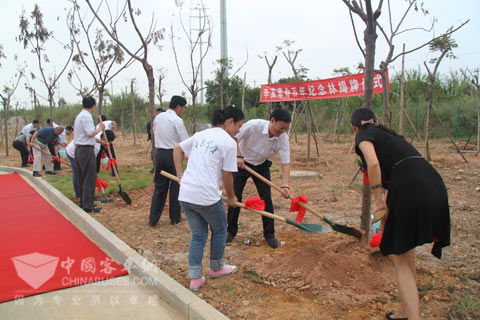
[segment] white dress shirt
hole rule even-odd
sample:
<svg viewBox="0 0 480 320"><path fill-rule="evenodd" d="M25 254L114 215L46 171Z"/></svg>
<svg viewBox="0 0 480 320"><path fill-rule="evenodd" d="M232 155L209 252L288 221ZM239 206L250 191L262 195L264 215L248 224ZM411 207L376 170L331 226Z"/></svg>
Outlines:
<svg viewBox="0 0 480 320"><path fill-rule="evenodd" d="M90 145L95 146L95 137L87 137L95 131L95 127L92 115L87 110L83 109L77 116L74 123L74 128L75 132L74 137L74 141L75 145Z"/></svg>
<svg viewBox="0 0 480 320"><path fill-rule="evenodd" d="M161 113L156 116L153 122L153 129L155 140L155 148L160 149L172 149L178 144L188 138L188 134L183 122L183 121L176 113L173 109L168 109L167 111Z"/></svg>
<svg viewBox="0 0 480 320"><path fill-rule="evenodd" d="M105 130L112 130L113 128L113 121L111 120L105 120L107 121L103 121L103 123L105 126ZM98 129L100 125L100 123L94 128Z"/></svg>
<svg viewBox="0 0 480 320"><path fill-rule="evenodd" d="M20 132L26 136L31 132L31 131L36 130L33 126L33 123L30 123L26 125L22 128L22 131Z"/></svg>
<svg viewBox="0 0 480 320"><path fill-rule="evenodd" d="M67 141L66 132L65 127L63 131L58 137L58 142L61 143L66 143ZM53 122L53 127L56 128L60 126L53 121L52 124Z"/></svg>
<svg viewBox="0 0 480 320"><path fill-rule="evenodd" d="M75 159L75 144L73 140L67 145L66 150L66 152L69 157ZM101 144L97 142L96 142L94 146L94 151L95 157L97 156L100 150Z"/></svg>
<svg viewBox="0 0 480 320"><path fill-rule="evenodd" d="M290 155L289 138L287 134L283 133L278 137L269 137L268 131L269 121L261 119L255 119L247 121L241 128L239 132L236 136L241 154L246 162L255 165L259 165L265 162L270 157L276 153L279 153L281 163L286 164L290 163Z"/></svg>

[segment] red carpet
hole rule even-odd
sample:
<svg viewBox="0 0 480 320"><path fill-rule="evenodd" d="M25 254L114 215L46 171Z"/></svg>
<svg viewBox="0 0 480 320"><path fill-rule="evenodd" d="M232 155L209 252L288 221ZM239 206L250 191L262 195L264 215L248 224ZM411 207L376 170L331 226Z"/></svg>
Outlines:
<svg viewBox="0 0 480 320"><path fill-rule="evenodd" d="M6 301L50 291L84 284L127 274L123 267L115 263L111 259L53 207L24 180L17 173L5 175L0 175L0 302Z"/></svg>

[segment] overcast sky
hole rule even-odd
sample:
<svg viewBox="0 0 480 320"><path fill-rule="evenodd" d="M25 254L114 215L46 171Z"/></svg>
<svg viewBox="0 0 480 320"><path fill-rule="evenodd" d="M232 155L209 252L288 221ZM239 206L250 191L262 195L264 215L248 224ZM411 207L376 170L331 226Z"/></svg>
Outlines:
<svg viewBox="0 0 480 320"><path fill-rule="evenodd" d="M257 56L266 53L270 60L278 53L278 60L273 73L273 81L292 75L289 65L275 49L286 39L297 41L293 48L302 50L297 59L297 65L307 67L309 79L333 78L333 68L348 67L355 72L355 66L364 59L355 42L347 7L339 0L320 1L316 0L227 0L228 55L233 61L235 71L248 58L247 65L238 73L242 79L245 71L247 83L252 86L266 83L268 72L266 63ZM431 14L425 16L419 12L410 12L402 28L424 27L428 29L434 16L438 21L435 25L435 34L439 34L452 25L458 26L462 22L470 18L469 23L453 35L459 46L453 51L458 58L454 60L444 60L439 71L444 74L463 68L480 68L480 0L424 0L424 4ZM15 40L19 33L19 18L23 9L29 14L37 2L44 16L44 24L61 42L69 39L64 17L69 4L67 0L10 1L2 0L0 15L2 26L0 42L7 57L0 70L0 85L7 84L15 73L17 63L13 59L17 54L19 65L26 61L27 69L38 74L37 62L29 50L24 50ZM180 81L169 37L171 25L179 38L176 45L184 75L188 78L188 62L189 46L180 30L178 11L173 0L154 1L136 0L133 6L141 9L142 18L138 20L144 31L147 27L153 13L157 22L157 26L166 30L161 50L151 45L150 62L154 69L164 68L168 71L164 82L167 100L173 95L187 91ZM213 38L212 45L203 66L205 80L212 79L215 61L220 58L220 34L219 1L205 0L204 4L212 24ZM146 77L141 65L137 62L114 79L108 89L118 93L128 87L131 79L136 78L137 91L146 99L148 91ZM404 34L396 39L396 52L400 52L403 42L409 50L432 38L432 33L416 30ZM54 40L47 43L47 53L51 61L46 68L48 75L60 69L68 54L60 48ZM419 69L424 72L423 62L436 56L426 48L405 57L406 69ZM62 97L70 103L78 103L80 99L64 74L56 91L55 101ZM139 46L138 38L130 25L121 29L120 37L125 44L134 49ZM21 85L13 100L13 105L18 102L20 107L31 107L30 96ZM392 0L392 13L395 24L406 7L406 0ZM383 38L379 32L377 43L376 67L384 59L387 47ZM185 0L182 15L188 29L188 17L195 13L191 9L198 2ZM28 80L41 96L46 97L46 88L37 80ZM388 19L387 3L385 0L380 22L388 29ZM400 57L390 68L392 74L401 69ZM363 23L357 19L360 41L362 41ZM91 86L91 78L85 73L83 85ZM194 29L198 24L198 20L192 19ZM79 1L86 13L86 3ZM108 0L114 8L117 1ZM373 0L375 6L379 1Z"/></svg>

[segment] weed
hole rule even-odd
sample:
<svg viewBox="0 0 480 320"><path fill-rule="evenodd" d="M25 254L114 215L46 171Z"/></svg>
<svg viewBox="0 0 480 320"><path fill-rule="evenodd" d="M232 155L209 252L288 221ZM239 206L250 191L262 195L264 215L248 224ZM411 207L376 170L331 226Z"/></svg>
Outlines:
<svg viewBox="0 0 480 320"><path fill-rule="evenodd" d="M255 283L263 284L264 283L264 279L263 278L259 273L254 270L248 270L248 269L243 271L243 276L248 279Z"/></svg>

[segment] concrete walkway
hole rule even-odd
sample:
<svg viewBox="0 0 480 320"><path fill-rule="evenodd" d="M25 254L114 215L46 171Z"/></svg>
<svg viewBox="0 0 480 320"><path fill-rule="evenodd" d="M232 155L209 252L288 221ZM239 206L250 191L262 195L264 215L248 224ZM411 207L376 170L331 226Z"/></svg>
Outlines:
<svg viewBox="0 0 480 320"><path fill-rule="evenodd" d="M30 171L17 168L0 166L0 174L5 174L17 172L31 185L53 206L116 262L124 265L126 269L130 271L129 275L79 286L53 291L8 302L0 303L0 319L112 319L190 319L218 319L224 320L228 318L189 290L184 287L139 254L41 178L34 178Z"/></svg>

